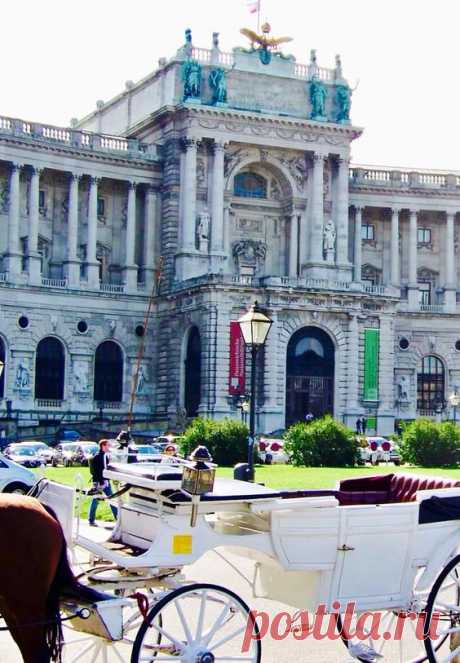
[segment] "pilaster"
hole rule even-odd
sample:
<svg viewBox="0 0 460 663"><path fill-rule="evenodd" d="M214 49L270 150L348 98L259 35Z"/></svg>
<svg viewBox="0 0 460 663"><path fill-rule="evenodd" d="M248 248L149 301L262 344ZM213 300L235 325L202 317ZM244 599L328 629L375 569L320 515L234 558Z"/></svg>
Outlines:
<svg viewBox="0 0 460 663"><path fill-rule="evenodd" d="M7 251L4 260L5 269L8 273L10 281L16 281L19 277L21 273L21 268L22 256L19 245L20 209L20 174L24 164L14 163L11 165L9 191L10 198L9 205L8 228L8 238Z"/></svg>
<svg viewBox="0 0 460 663"><path fill-rule="evenodd" d="M362 279L362 223L363 207L355 206L355 217L354 240L354 271L353 280L357 283L361 283Z"/></svg>
<svg viewBox="0 0 460 663"><path fill-rule="evenodd" d="M79 183L81 179L81 175L72 172L69 181L68 225L67 232L67 255L64 264L64 271L69 287L77 289L80 285L80 262L77 251L78 241L78 218L79 196Z"/></svg>
<svg viewBox="0 0 460 663"><path fill-rule="evenodd" d="M145 220L143 272L144 281L149 289L151 288L155 273L155 264L156 260L155 251L155 240L157 220L157 215L158 193L154 188L149 186L146 190L145 199Z"/></svg>
<svg viewBox="0 0 460 663"><path fill-rule="evenodd" d="M39 209L39 198L40 176L44 169L33 167L31 177L29 195L29 221L28 244L28 262L29 282L33 285L41 285L41 262L38 251Z"/></svg>
<svg viewBox="0 0 460 663"><path fill-rule="evenodd" d="M122 277L128 291L134 291L137 287L137 266L134 261L135 257L136 220L136 191L137 183L131 180L128 184L127 216L126 231L126 246L125 263L122 270Z"/></svg>
<svg viewBox="0 0 460 663"><path fill-rule="evenodd" d="M410 309L418 309L419 305L419 295L417 279L417 210L411 209L410 213L409 244L409 272L408 295L408 305Z"/></svg>
<svg viewBox="0 0 460 663"><path fill-rule="evenodd" d="M90 176L90 184L88 206L88 219L87 242L87 278L89 287L98 289L100 284L99 273L99 264L96 257L97 243L97 222L98 224L97 212L98 186L101 178Z"/></svg>
<svg viewBox="0 0 460 663"><path fill-rule="evenodd" d="M390 256L391 264L391 272L390 279L391 285L396 288L400 288L400 260L399 237L399 208L392 208L391 213L391 258Z"/></svg>

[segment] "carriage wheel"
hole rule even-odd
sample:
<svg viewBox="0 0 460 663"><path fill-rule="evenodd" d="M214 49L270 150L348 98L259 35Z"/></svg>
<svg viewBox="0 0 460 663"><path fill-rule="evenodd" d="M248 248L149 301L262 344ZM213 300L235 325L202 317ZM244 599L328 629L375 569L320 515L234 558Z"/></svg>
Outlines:
<svg viewBox="0 0 460 663"><path fill-rule="evenodd" d="M132 652L131 663L139 663L143 661L165 661L189 663L207 663L237 661L252 663L261 663L261 640L251 640L248 651L243 651L244 637L249 624L252 633L258 634L257 625L253 623L248 606L234 593L224 588L210 584L199 583L179 588L166 595L152 608L137 634Z"/></svg>
<svg viewBox="0 0 460 663"><path fill-rule="evenodd" d="M424 641L429 663L460 663L460 554L449 562L441 572L434 584L429 595L426 608L425 633L431 635Z"/></svg>

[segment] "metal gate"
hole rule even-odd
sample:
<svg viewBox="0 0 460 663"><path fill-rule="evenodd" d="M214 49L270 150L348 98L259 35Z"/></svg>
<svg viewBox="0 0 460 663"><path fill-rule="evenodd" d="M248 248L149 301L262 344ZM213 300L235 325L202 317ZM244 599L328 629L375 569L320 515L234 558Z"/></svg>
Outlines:
<svg viewBox="0 0 460 663"><path fill-rule="evenodd" d="M320 417L326 414L333 414L333 377L311 376L287 376L286 403L286 427L299 421L305 421L305 416L309 413L313 414L315 418Z"/></svg>

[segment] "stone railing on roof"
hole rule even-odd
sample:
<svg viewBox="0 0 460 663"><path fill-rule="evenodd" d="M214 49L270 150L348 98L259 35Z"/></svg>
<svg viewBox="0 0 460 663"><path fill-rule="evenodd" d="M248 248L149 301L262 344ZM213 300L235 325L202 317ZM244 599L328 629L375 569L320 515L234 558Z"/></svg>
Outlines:
<svg viewBox="0 0 460 663"><path fill-rule="evenodd" d="M71 128L63 128L45 124L30 122L15 118L0 116L0 136L12 136L27 140L47 143L58 144L74 148L113 154L128 158L153 159L157 157L156 146L143 144L137 139L128 139L123 137L97 133Z"/></svg>
<svg viewBox="0 0 460 663"><path fill-rule="evenodd" d="M431 189L454 190L460 187L460 174L438 171L431 171L359 166L352 166L349 171L350 180L350 184L361 187L369 186L387 188L416 189Z"/></svg>

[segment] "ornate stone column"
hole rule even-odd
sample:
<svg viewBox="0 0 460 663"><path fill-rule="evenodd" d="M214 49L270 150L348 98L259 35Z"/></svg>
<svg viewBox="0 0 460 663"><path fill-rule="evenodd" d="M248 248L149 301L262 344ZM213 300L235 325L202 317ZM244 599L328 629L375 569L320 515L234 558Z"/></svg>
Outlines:
<svg viewBox="0 0 460 663"><path fill-rule="evenodd" d="M198 141L193 138L186 138L183 142L185 152L184 159L184 177L183 188L184 194L182 210L182 218L181 249L184 251L195 251L196 215L196 176L197 154Z"/></svg>
<svg viewBox="0 0 460 663"><path fill-rule="evenodd" d="M455 213L448 211L446 215L445 256L446 263L445 272L445 290L444 295L445 299L444 304L447 311L455 312L456 308L456 285L455 262Z"/></svg>
<svg viewBox="0 0 460 663"><path fill-rule="evenodd" d="M212 179L211 202L212 205L211 212L212 225L211 230L211 252L216 253L223 253L223 247L224 196L224 162L225 142L215 140L213 146L214 154Z"/></svg>
<svg viewBox="0 0 460 663"><path fill-rule="evenodd" d="M299 224L298 214L295 212L290 215L289 238L289 278L297 278L298 274L298 246Z"/></svg>
<svg viewBox="0 0 460 663"><path fill-rule="evenodd" d="M87 267L87 277L89 287L98 289L100 284L99 273L99 264L96 257L97 243L97 203L99 178L91 176L90 183L88 209L87 253L86 257Z"/></svg>
<svg viewBox="0 0 460 663"><path fill-rule="evenodd" d="M29 195L29 220L28 243L28 264L29 282L33 285L41 285L41 265L40 256L38 252L39 209L39 196L40 176L43 171L42 168L32 167Z"/></svg>
<svg viewBox="0 0 460 663"><path fill-rule="evenodd" d="M10 280L16 280L21 273L21 265L22 257L19 244L20 212L20 173L23 165L18 163L13 163L10 172L9 199L8 237L7 250L4 262Z"/></svg>
<svg viewBox="0 0 460 663"><path fill-rule="evenodd" d="M357 283L361 283L362 279L362 221L363 207L355 206L355 219L354 242L354 271L353 280Z"/></svg>
<svg viewBox="0 0 460 663"><path fill-rule="evenodd" d="M78 288L80 285L80 261L78 258L78 223L79 201L79 184L81 177L79 174L71 173L69 181L68 216L67 243L67 255L64 264L64 272L67 278L68 286Z"/></svg>
<svg viewBox="0 0 460 663"><path fill-rule="evenodd" d="M399 288L400 286L400 261L399 238L399 208L392 208L391 227L391 254L390 281L392 286Z"/></svg>
<svg viewBox="0 0 460 663"><path fill-rule="evenodd" d="M137 183L131 180L128 184L127 216L126 229L126 245L125 264L123 265L122 274L123 281L129 291L137 289L137 271L138 267L135 263L135 250L136 228L136 191Z"/></svg>
<svg viewBox="0 0 460 663"><path fill-rule="evenodd" d="M323 190L324 163L325 155L317 152L313 156L312 198L311 207L311 234L310 257L311 262L316 263L323 264L323 233L324 213Z"/></svg>
<svg viewBox="0 0 460 663"><path fill-rule="evenodd" d="M417 271L417 210L411 209L410 214L409 243L409 271L408 294L408 304L410 308L415 309L419 308L418 294Z"/></svg>
<svg viewBox="0 0 460 663"><path fill-rule="evenodd" d="M348 186L349 174L349 160L345 158L338 158L338 165L336 195L336 214L337 236L337 243L336 262L339 267L349 268L348 251L349 204L349 190Z"/></svg>
<svg viewBox="0 0 460 663"><path fill-rule="evenodd" d="M358 316L354 313L350 313L349 317L348 334L348 388L347 392L348 408L348 413L351 418L348 424L354 428L355 424L354 419L358 412L359 396L359 370L360 368L358 359L359 355L359 335Z"/></svg>
<svg viewBox="0 0 460 663"><path fill-rule="evenodd" d="M144 265L143 270L144 280L149 291L152 285L155 273L155 262L156 258L155 253L156 216L158 195L157 190L150 186L146 188L145 201L145 220L144 243Z"/></svg>
<svg viewBox="0 0 460 663"><path fill-rule="evenodd" d="M379 360L379 398L378 421L378 430L380 434L385 435L391 434L394 430L394 414L395 410L394 393L394 320L393 316L382 316L380 319L380 337Z"/></svg>

